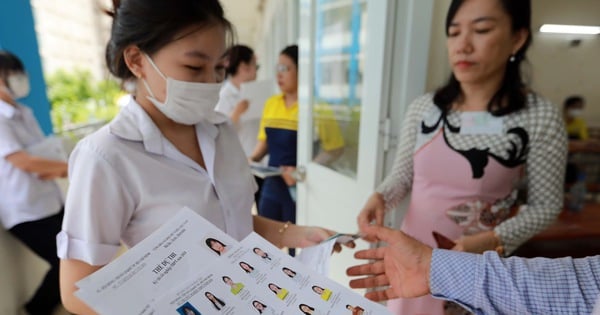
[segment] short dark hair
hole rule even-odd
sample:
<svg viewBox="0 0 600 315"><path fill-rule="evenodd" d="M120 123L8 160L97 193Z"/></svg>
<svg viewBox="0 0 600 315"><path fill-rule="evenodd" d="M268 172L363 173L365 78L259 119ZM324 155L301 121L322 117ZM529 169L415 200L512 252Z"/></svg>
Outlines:
<svg viewBox="0 0 600 315"><path fill-rule="evenodd" d="M2 79L5 83L9 74L12 72L25 72L24 66L21 60L17 56L10 52L5 50L0 50L0 79Z"/></svg>
<svg viewBox="0 0 600 315"><path fill-rule="evenodd" d="M584 104L585 102L583 97L578 95L574 95L569 97L564 101L564 108L568 108L574 105L579 104Z"/></svg>
<svg viewBox="0 0 600 315"><path fill-rule="evenodd" d="M503 80L499 89L490 100L488 104L488 111L497 116L506 115L517 111L526 107L526 86L522 78L520 66L522 61L526 60L526 53L532 41L531 22L531 0L497 0L511 19L512 27L512 31L515 32L523 29L528 31L528 36L524 44L514 56L514 60L507 63ZM437 107L444 112L450 110L452 105L461 95L461 90L460 83L452 73L447 83L436 91L433 100ZM453 0L450 5L446 19L445 30L447 37L449 34L449 28L456 14L464 2L464 0ZM506 106L502 106L505 99L507 101Z"/></svg>
<svg viewBox="0 0 600 315"><path fill-rule="evenodd" d="M280 54L283 55L288 56L293 61L297 68L298 64L298 46L296 45L292 45L285 47Z"/></svg>
<svg viewBox="0 0 600 315"><path fill-rule="evenodd" d="M227 50L226 54L225 54L228 60L228 65L226 69L226 73L228 76L235 75L237 72L241 63L245 63L247 64L251 62L254 55L254 51L250 47L243 45L234 45Z"/></svg>
<svg viewBox="0 0 600 315"><path fill-rule="evenodd" d="M141 51L151 55L175 39L176 35L185 28L194 25L205 27L219 25L224 27L230 35L233 35L233 29L230 22L225 18L223 9L218 0L172 0L168 1L160 0L113 0L113 10L107 13L113 17L111 36L106 48L105 56L108 68L112 74L121 79L127 79L135 77L125 64L123 52L130 45L137 45Z"/></svg>

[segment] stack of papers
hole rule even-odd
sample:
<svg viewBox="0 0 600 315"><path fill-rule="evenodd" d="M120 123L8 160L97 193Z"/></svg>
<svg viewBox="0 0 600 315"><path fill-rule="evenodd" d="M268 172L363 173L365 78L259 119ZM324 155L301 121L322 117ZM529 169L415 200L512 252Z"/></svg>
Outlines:
<svg viewBox="0 0 600 315"><path fill-rule="evenodd" d="M239 243L191 210L184 208L172 219L142 242L108 265L77 283L78 289L76 295L100 314L178 314L183 315L230 314L353 314L352 309L361 310L363 314L390 314L383 306L370 301L330 279L324 277L278 249L254 232ZM331 247L332 240L321 246Z"/></svg>
<svg viewBox="0 0 600 315"><path fill-rule="evenodd" d="M252 174L260 178L263 178L275 176L280 176L282 173L281 169L277 167L267 166L261 164L255 163L251 163L250 166Z"/></svg>

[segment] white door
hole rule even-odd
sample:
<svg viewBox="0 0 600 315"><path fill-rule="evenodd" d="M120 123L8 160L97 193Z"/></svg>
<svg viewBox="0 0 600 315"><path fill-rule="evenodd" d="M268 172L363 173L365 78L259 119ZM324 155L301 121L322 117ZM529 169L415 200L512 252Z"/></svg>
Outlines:
<svg viewBox="0 0 600 315"><path fill-rule="evenodd" d="M362 206L382 178L384 161L394 143L393 122L401 121L404 110L390 110L390 104L403 108L417 95L423 92L426 73L431 17L432 0L300 0L300 50L298 158L298 173L304 179L298 182L298 223L323 226L342 232L352 233L357 232L356 217ZM351 250L333 257L331 277L346 284L345 268L354 262ZM388 119L389 112L398 115L392 120Z"/></svg>

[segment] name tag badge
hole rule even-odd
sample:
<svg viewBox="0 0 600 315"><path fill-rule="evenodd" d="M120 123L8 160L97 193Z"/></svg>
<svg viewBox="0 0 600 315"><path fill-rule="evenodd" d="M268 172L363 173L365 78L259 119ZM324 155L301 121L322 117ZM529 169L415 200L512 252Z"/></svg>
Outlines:
<svg viewBox="0 0 600 315"><path fill-rule="evenodd" d="M460 134L467 135L485 134L489 135L493 135L502 134L503 130L503 117L496 117L492 115L488 112L462 112L461 115L461 125Z"/></svg>

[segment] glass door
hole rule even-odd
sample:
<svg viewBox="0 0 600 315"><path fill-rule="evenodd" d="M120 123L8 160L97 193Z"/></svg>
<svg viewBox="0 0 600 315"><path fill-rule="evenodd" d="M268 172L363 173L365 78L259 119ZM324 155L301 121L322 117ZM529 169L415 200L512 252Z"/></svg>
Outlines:
<svg viewBox="0 0 600 315"><path fill-rule="evenodd" d="M390 113L397 115L397 110L390 111L391 106L400 107L408 105L407 98L423 93L427 62L432 0L300 0L299 117L298 144L298 223L324 226L341 232L352 233L357 232L356 217L362 206L382 178L384 162L392 137L392 125L402 121L403 109L397 117L389 117ZM345 268L355 262L349 250L332 258L331 277L346 284ZM417 81L409 80L411 76L417 77Z"/></svg>

